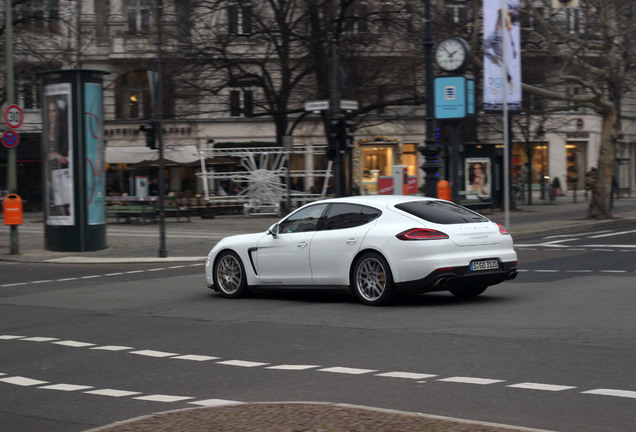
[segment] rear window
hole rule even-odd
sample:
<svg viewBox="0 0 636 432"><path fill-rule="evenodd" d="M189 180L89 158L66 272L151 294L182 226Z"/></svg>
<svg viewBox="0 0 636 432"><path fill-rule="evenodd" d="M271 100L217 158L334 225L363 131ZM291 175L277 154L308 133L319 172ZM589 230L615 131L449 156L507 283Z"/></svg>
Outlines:
<svg viewBox="0 0 636 432"><path fill-rule="evenodd" d="M465 208L448 201L411 201L394 206L399 209L424 220L439 224L454 224L469 223L488 222L488 219L480 215Z"/></svg>

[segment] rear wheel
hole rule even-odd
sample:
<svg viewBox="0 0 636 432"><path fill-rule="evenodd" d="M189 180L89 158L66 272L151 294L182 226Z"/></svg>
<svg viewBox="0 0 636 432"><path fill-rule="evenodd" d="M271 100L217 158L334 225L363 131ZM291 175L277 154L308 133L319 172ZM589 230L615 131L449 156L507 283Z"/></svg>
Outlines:
<svg viewBox="0 0 636 432"><path fill-rule="evenodd" d="M369 305L383 305L387 304L395 298L395 290L391 271L387 262L380 254L369 252L360 257L355 265L352 277L352 284L354 292L360 301Z"/></svg>
<svg viewBox="0 0 636 432"><path fill-rule="evenodd" d="M232 251L224 251L219 256L216 261L214 268L214 280L215 284L222 296L229 298L238 298L246 295L248 291L244 267L238 255Z"/></svg>
<svg viewBox="0 0 636 432"><path fill-rule="evenodd" d="M487 288L487 286L475 286L467 287L463 286L465 287L461 287L449 289L450 292L454 295L461 298L469 298L476 297L483 293Z"/></svg>

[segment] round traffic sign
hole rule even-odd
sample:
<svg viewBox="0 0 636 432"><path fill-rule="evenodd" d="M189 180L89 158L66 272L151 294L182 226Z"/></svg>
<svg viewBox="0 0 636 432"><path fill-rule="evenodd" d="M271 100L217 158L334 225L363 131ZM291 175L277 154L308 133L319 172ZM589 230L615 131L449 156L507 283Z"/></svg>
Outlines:
<svg viewBox="0 0 636 432"><path fill-rule="evenodd" d="M15 148L18 144L20 140L20 136L18 132L12 130L8 130L3 133L2 137L2 141L3 145L7 148Z"/></svg>
<svg viewBox="0 0 636 432"><path fill-rule="evenodd" d="M23 112L21 108L17 105L13 104L13 105L8 106L4 113L4 117L6 125L13 129L18 129L22 125L24 118Z"/></svg>

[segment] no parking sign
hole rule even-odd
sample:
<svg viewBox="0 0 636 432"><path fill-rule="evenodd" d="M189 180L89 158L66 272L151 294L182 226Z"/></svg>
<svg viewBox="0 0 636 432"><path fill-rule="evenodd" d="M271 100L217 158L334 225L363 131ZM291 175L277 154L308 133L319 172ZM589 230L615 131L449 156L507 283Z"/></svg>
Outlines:
<svg viewBox="0 0 636 432"><path fill-rule="evenodd" d="M18 144L20 140L20 136L17 131L9 130L8 130L3 133L2 137L2 141L3 145L7 148L15 148Z"/></svg>

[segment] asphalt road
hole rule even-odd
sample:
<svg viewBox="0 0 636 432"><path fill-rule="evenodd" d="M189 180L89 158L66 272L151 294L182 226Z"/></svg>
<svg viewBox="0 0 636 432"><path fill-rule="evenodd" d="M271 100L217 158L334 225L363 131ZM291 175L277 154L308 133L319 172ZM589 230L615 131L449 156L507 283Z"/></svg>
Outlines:
<svg viewBox="0 0 636 432"><path fill-rule="evenodd" d="M569 233L562 236L527 238L517 243L521 273L517 279L488 289L480 298L464 302L446 293L428 294L385 308L366 307L340 292L270 292L239 300L224 300L205 288L202 263L175 264L75 265L0 262L0 432L76 432L149 413L233 401L321 401L347 403L569 432L623 432L636 429L636 379L633 372L636 359L635 282L636 229L619 225L589 233Z"/></svg>

